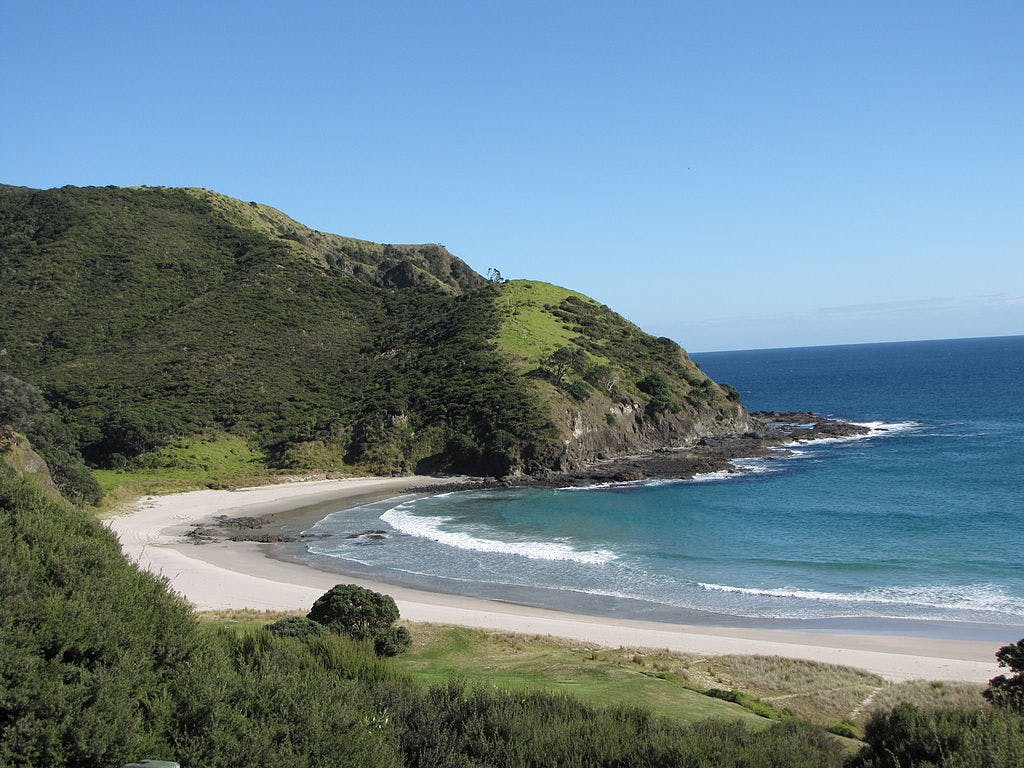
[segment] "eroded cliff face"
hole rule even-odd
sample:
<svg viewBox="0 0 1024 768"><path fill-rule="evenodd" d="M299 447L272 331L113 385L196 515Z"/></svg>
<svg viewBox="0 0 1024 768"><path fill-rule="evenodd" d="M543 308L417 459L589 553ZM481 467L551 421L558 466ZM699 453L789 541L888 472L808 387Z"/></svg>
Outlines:
<svg viewBox="0 0 1024 768"><path fill-rule="evenodd" d="M644 405L636 402L600 403L590 401L578 406L564 405L557 408L556 417L563 432L562 451L557 463L558 471L575 471L601 460L650 453L656 450L687 447L704 438L743 435L757 429L746 409L738 403L714 406L701 404L676 412L649 413Z"/></svg>

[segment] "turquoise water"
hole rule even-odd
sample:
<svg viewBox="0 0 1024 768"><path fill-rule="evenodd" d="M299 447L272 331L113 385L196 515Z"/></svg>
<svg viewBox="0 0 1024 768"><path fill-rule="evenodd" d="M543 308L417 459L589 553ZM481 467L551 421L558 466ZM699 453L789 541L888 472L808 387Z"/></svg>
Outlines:
<svg viewBox="0 0 1024 768"><path fill-rule="evenodd" d="M875 426L870 438L800 445L797 457L737 462L747 474L706 476L692 481L572 490L528 489L465 492L390 501L327 517L312 529L326 537L310 544L309 553L390 579L461 592L551 604L550 595L614 597L627 604L758 619L903 618L1024 625L1024 337L713 353L693 356L713 378L736 385L749 409L810 410ZM384 538L345 538L368 529L385 530ZM546 600L530 600L531 589L545 592Z"/></svg>

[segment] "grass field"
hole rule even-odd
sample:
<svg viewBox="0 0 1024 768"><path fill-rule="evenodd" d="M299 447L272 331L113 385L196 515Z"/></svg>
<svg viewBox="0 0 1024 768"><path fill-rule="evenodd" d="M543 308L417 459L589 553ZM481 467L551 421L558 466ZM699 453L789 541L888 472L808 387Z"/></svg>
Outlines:
<svg viewBox="0 0 1024 768"><path fill-rule="evenodd" d="M414 641L412 649L396 659L396 664L428 683L439 683L455 676L472 683L485 683L511 690L541 690L570 693L587 702L599 705L633 704L643 706L661 715L687 720L715 717L741 720L756 727L771 722L736 704L713 698L691 689L672 671L660 669L637 653L590 648L548 637L511 635L450 626L418 624L412 626Z"/></svg>
<svg viewBox="0 0 1024 768"><path fill-rule="evenodd" d="M569 693L593 705L639 705L669 718L685 720L716 717L740 720L757 728L773 721L754 712L762 712L777 718L793 717L829 727L848 722L856 732L874 710L905 702L922 705L949 704L982 706L981 686L962 683L932 683L917 681L894 684L868 672L842 666L764 656L695 656L648 649L588 647L579 643L543 636L486 631L447 625L407 623L413 636L413 647L392 662L415 678L432 685L457 677L469 683L484 683L512 690L541 690ZM223 626L257 628L284 615L251 611L201 613L202 619ZM744 706L706 694L714 690L740 692Z"/></svg>

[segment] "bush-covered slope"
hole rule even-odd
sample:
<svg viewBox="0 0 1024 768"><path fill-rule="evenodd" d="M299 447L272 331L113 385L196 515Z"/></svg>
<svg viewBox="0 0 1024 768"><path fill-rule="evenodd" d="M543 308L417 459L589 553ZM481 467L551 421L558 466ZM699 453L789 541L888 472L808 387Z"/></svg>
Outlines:
<svg viewBox="0 0 1024 768"><path fill-rule="evenodd" d="M713 382L673 340L651 336L615 312L582 294L542 282L521 280L502 283L497 301L503 320L497 342L519 371L530 379L558 425L564 446L563 463L570 464L670 445L705 435L741 432L749 429L749 419L734 388Z"/></svg>
<svg viewBox="0 0 1024 768"><path fill-rule="evenodd" d="M40 387L75 431L86 458L101 466L114 466L154 449L171 436L227 431L253 438L278 464L298 466L311 455L318 464L358 463L373 471L406 471L428 456L442 466L447 443L464 434L481 448L478 471L520 461L544 442L546 417L489 341L499 323L487 283L439 246L384 246L314 233L273 210L198 190L77 188L37 191L6 187L0 193L0 367Z"/></svg>
<svg viewBox="0 0 1024 768"><path fill-rule="evenodd" d="M494 474L572 466L602 456L656 447L702 434L743 428L745 414L732 395L707 379L674 342L649 336L608 309L578 294L534 281L490 284L442 247L381 245L312 231L273 209L197 189L139 188L64 188L44 191L0 186L0 370L38 388L93 467L147 469L146 457L169 441L231 434L247 439L269 464L287 469L391 472L444 469Z"/></svg>

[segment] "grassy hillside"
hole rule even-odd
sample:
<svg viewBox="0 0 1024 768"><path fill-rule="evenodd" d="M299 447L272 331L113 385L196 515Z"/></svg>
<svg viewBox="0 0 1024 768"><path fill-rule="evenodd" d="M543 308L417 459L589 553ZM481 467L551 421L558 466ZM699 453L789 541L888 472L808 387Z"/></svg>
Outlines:
<svg viewBox="0 0 1024 768"><path fill-rule="evenodd" d="M577 292L538 281L519 280L502 283L496 301L502 320L495 342L520 374L530 380L532 388L552 416L569 456L580 462L686 442L697 434L744 431L747 417L732 386L715 384L688 356L680 346L670 339L651 336L612 310Z"/></svg>
<svg viewBox="0 0 1024 768"><path fill-rule="evenodd" d="M275 466L302 470L357 465L365 471L408 471L425 458L443 466L449 440L464 437L478 447L474 469L499 472L543 452L546 419L534 399L488 342L500 323L484 280L438 246L385 246L312 232L274 210L199 190L88 188L39 191L0 187L0 368L40 388L74 432L85 456L97 466L130 469L136 456L152 452L173 439L228 433L244 437Z"/></svg>
<svg viewBox="0 0 1024 768"><path fill-rule="evenodd" d="M711 383L676 343L647 335L619 315L580 294L535 281L490 284L439 245L384 245L313 231L274 209L198 189L68 187L43 191L0 186L0 373L37 389L71 439L67 470L54 477L84 499L98 493L73 466L77 449L92 466L121 474L103 476L104 486L160 486L153 469L198 483L203 479L185 456L180 467L169 461L179 454L161 449L230 437L244 440L265 471L393 472L451 470L498 475L578 464L603 454L656 447L685 438L696 430L737 429L744 415L733 392ZM230 467L211 468L209 483L237 473ZM588 441L575 440L583 422Z"/></svg>
<svg viewBox="0 0 1024 768"><path fill-rule="evenodd" d="M539 281L517 280L501 284L497 302L502 315L502 324L497 340L499 347L511 357L519 370L551 384L558 351L567 350L568 368L554 385L571 396L580 384L588 386L585 396L603 395L610 400L628 398L650 403L658 396L665 396L675 408L706 404L727 405L734 392L716 385L687 355L679 345L670 339L651 336L609 308L580 293ZM650 392L640 384L646 379L659 376L665 379L667 389L664 394Z"/></svg>

